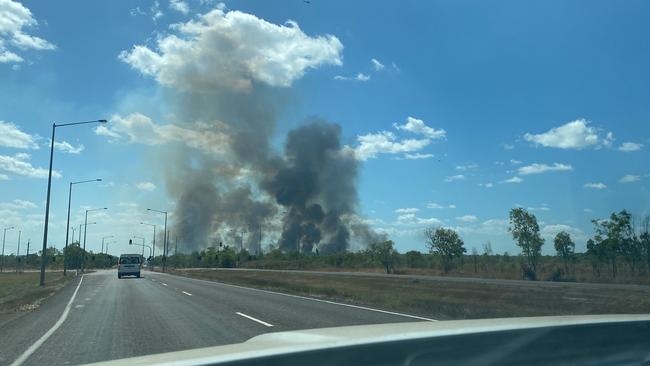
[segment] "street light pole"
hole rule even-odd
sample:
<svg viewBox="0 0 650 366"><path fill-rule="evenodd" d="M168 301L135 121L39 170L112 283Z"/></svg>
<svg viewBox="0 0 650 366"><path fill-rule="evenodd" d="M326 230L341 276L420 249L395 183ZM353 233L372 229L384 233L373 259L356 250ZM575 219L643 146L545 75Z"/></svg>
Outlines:
<svg viewBox="0 0 650 366"><path fill-rule="evenodd" d="M166 211L162 211L149 208L147 208L147 211L151 211L164 214L165 215L164 232L163 253L163 259L162 272L165 272L166 263L167 247L167 218L168 212Z"/></svg>
<svg viewBox="0 0 650 366"><path fill-rule="evenodd" d="M107 238L112 238L115 236L111 235L110 236L102 237L102 248L101 252L103 255L104 251L104 240Z"/></svg>
<svg viewBox="0 0 650 366"><path fill-rule="evenodd" d="M100 181L103 179L95 179L93 180L89 180L74 182L69 182L69 198L68 202L67 221L67 225L65 245L64 254L64 268L63 275L66 276L67 274L67 256L68 238L70 227L70 218L71 198L72 186L76 184L88 183L89 182ZM73 229L73 240L74 238L74 227Z"/></svg>
<svg viewBox="0 0 650 366"><path fill-rule="evenodd" d="M2 260L0 266L0 272L3 272L5 260L4 251L5 247L6 231L9 230L14 229L13 225L12 227L4 228L3 231L2 253Z"/></svg>
<svg viewBox="0 0 650 366"><path fill-rule="evenodd" d="M86 256L85 251L86 244L87 228L87 222L88 212L102 210L107 210L106 206L105 208L101 208L85 210L85 222L84 231L83 248L82 269L82 273L86 272L85 271L85 260Z"/></svg>
<svg viewBox="0 0 650 366"><path fill-rule="evenodd" d="M153 237L152 246L153 248L152 253L152 267L154 271L155 269L155 245L156 229L156 225L143 222L140 222L141 225L153 226Z"/></svg>
<svg viewBox="0 0 650 366"><path fill-rule="evenodd" d="M18 241L16 259L16 273L18 273L19 265L19 260L20 256L19 256L21 237L21 230L19 230Z"/></svg>
<svg viewBox="0 0 650 366"><path fill-rule="evenodd" d="M52 168L53 164L53 159L55 140L55 135L56 127L60 127L93 123L105 123L108 121L103 119L101 120L97 120L81 122L62 124L58 125L55 123L52 124L52 131L50 151L50 155L47 190L46 201L46 208L44 224L44 228L41 263L39 286L45 286L45 277L46 255L49 220L50 197L51 193Z"/></svg>

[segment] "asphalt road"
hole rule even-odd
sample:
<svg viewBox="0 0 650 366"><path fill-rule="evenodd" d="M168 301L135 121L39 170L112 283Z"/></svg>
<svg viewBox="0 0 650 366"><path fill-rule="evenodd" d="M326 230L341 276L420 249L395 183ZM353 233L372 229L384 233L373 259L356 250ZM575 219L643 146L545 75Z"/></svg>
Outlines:
<svg viewBox="0 0 650 366"><path fill-rule="evenodd" d="M72 365L127 357L241 342L260 334L269 332L350 325L388 323L421 320L408 316L287 295L151 272L143 272L143 278L117 279L115 269L84 275L44 302L39 309L0 325L0 365L9 365L31 348L32 352L22 365ZM49 331L51 335L38 346L38 340ZM67 318L60 321L68 306Z"/></svg>

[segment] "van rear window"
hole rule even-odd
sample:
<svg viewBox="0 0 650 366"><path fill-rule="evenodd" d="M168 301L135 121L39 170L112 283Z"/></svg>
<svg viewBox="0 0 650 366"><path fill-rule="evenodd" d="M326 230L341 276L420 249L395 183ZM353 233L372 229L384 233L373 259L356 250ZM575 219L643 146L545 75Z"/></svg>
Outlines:
<svg viewBox="0 0 650 366"><path fill-rule="evenodd" d="M120 264L139 264L140 262L140 258L138 257L121 257L119 261Z"/></svg>

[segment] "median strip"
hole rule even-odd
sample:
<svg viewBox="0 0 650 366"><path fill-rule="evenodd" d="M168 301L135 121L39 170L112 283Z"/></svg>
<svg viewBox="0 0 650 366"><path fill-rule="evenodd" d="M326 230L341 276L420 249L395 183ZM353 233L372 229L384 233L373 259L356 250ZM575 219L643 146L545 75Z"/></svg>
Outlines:
<svg viewBox="0 0 650 366"><path fill-rule="evenodd" d="M253 317L240 312L236 312L237 315L241 316L258 323L263 325L267 327L273 327L273 325L269 323L263 321Z"/></svg>

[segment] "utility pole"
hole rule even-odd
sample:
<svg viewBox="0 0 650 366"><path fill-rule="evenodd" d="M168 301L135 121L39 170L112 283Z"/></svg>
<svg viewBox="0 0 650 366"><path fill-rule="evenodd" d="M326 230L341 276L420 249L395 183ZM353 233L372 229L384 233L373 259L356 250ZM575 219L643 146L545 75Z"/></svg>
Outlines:
<svg viewBox="0 0 650 366"><path fill-rule="evenodd" d="M178 254L177 253L177 249L178 239L177 235L175 235L175 246L174 255Z"/></svg>
<svg viewBox="0 0 650 366"><path fill-rule="evenodd" d="M23 269L26 265L28 261L29 252L30 244L30 239L28 239L27 248L25 259L25 263L23 267Z"/></svg>
<svg viewBox="0 0 650 366"><path fill-rule="evenodd" d="M20 272L19 271L19 262L20 256L19 254L20 248L21 234L21 230L19 230L18 241L16 259L16 273Z"/></svg>

